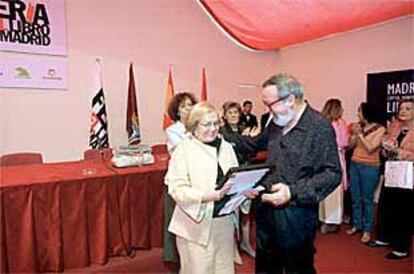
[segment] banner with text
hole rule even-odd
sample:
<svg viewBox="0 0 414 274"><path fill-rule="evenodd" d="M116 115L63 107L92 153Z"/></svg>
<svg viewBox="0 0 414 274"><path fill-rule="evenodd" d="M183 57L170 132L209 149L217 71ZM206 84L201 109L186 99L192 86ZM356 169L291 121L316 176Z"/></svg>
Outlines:
<svg viewBox="0 0 414 274"><path fill-rule="evenodd" d="M53 55L66 55L66 34L65 23L64 0L0 0L0 50L6 51L23 52Z"/></svg>
<svg viewBox="0 0 414 274"><path fill-rule="evenodd" d="M16 57L3 57L2 55L0 65L0 87L15 88L25 88L48 89L67 89L67 62L65 59L61 60L47 60L36 56L28 58Z"/></svg>
<svg viewBox="0 0 414 274"><path fill-rule="evenodd" d="M377 114L382 116L383 121L388 120L395 115L398 109L399 101L403 99L409 99L414 98L414 69L409 69L407 70L395 71L376 73L369 73L367 76L367 101L372 103L381 111Z"/></svg>

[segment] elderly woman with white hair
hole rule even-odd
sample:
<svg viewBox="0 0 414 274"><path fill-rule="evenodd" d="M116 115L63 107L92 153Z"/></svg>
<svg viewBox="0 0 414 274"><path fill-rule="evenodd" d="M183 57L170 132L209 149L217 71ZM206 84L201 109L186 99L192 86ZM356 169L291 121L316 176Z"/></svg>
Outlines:
<svg viewBox="0 0 414 274"><path fill-rule="evenodd" d="M185 125L191 136L179 144L173 151L166 177L169 195L177 202L169 227L169 231L176 235L177 248L180 256L180 274L195 273L199 274L206 273L225 274L234 273L234 225L231 215L219 216L219 211L228 199L226 194L231 186L222 184L224 175L230 168L238 165L237 157L230 144L218 136L220 123L218 112L209 103L203 102L195 105L190 112Z"/></svg>

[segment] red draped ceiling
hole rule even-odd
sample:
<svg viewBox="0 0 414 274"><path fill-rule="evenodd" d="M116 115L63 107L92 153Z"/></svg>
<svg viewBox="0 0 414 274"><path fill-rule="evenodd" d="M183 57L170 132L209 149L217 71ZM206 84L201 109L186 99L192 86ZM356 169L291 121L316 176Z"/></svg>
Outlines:
<svg viewBox="0 0 414 274"><path fill-rule="evenodd" d="M414 0L199 0L203 7L222 28L238 42L252 49L263 50L271 50L341 32L378 23L395 18L414 13Z"/></svg>

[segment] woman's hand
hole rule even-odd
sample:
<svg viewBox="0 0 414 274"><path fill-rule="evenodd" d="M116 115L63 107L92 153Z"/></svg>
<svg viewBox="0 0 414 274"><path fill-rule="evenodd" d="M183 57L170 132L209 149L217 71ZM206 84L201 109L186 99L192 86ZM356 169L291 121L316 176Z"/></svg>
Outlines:
<svg viewBox="0 0 414 274"><path fill-rule="evenodd" d="M356 123L353 128L352 133L355 135L361 134L363 131L362 125L360 123Z"/></svg>
<svg viewBox="0 0 414 274"><path fill-rule="evenodd" d="M248 127L244 129L241 134L243 135L241 136L249 136L251 129L252 128Z"/></svg>
<svg viewBox="0 0 414 274"><path fill-rule="evenodd" d="M390 152L396 152L396 151L398 147L396 142L392 140L383 140L381 143L382 147L386 150Z"/></svg>
<svg viewBox="0 0 414 274"><path fill-rule="evenodd" d="M259 193L260 192L255 189L247 189L249 190L245 190L242 194L247 197L247 198L252 199L256 198L259 194Z"/></svg>
<svg viewBox="0 0 414 274"><path fill-rule="evenodd" d="M202 201L205 202L218 201L222 199L228 192L230 189L232 185L233 184L229 182L225 184L224 183L223 187L218 190L215 190L204 194L202 198Z"/></svg>
<svg viewBox="0 0 414 274"><path fill-rule="evenodd" d="M259 127L253 127L251 131L250 132L249 136L251 137L255 137L259 135L261 131L261 128Z"/></svg>

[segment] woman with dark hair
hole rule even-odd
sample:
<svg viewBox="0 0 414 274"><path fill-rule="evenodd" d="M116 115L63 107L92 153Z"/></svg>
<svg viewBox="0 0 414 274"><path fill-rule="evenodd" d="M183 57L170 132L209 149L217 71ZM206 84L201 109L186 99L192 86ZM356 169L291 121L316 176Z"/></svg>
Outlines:
<svg viewBox="0 0 414 274"><path fill-rule="evenodd" d="M188 137L188 134L185 128L185 123L191 110L193 105L197 102L193 93L183 92L181 93L177 93L172 99L168 108L168 114L175 123L166 129L167 147L170 154L176 146ZM163 249L164 261L169 262L179 262L178 254L176 249L175 236L167 230L173 211L175 204L174 200L168 194L165 188L164 195L164 242Z"/></svg>
<svg viewBox="0 0 414 274"><path fill-rule="evenodd" d="M224 125L220 127L220 132L225 140L229 142L234 147L239 147L242 142L242 136L243 132L246 128L240 124L240 118L242 113L242 109L239 103L230 101L223 104L223 117ZM250 213L251 201L247 200L241 207L241 230L242 240L240 244L240 249L250 256L255 258L255 250L251 247L250 240ZM239 165L243 165L248 164L250 159L253 155L249 154L239 150L236 153ZM235 259L236 264L243 264L239 254L236 248Z"/></svg>
<svg viewBox="0 0 414 274"><path fill-rule="evenodd" d="M377 240L366 244L371 247L383 247L391 245L393 250L385 256L389 259L401 259L409 257L409 253L411 242L411 238L414 226L412 209L413 209L414 194L412 189L406 189L390 187L385 187L383 183L381 190L378 206L378 227ZM382 142L383 154L386 159L393 160L414 161L414 99L400 101L396 119L392 120L387 129L387 133ZM397 212L403 212L401 215Z"/></svg>
<svg viewBox="0 0 414 274"><path fill-rule="evenodd" d="M330 120L335 131L338 148L338 155L341 163L342 173L342 183L319 204L319 219L322 223L321 228L321 233L337 232L342 221L343 213L344 210L343 205L344 190L346 190L348 186L348 182L345 157L345 151L348 145L348 137L349 139L347 124L342 118L343 110L341 102L339 99L329 99L325 104L322 111L323 116Z"/></svg>
<svg viewBox="0 0 414 274"><path fill-rule="evenodd" d="M379 174L380 160L379 155L382 139L385 133L385 128L376 120L375 107L370 103L362 103L358 110L358 115L359 123L357 124L349 141L349 146L354 147L354 151L350 167L350 184L353 213L353 227L347 230L347 234L352 235L359 231L364 231L360 242L365 243L370 241L374 223L374 194L379 178Z"/></svg>
<svg viewBox="0 0 414 274"><path fill-rule="evenodd" d="M243 132L246 128L245 126L241 125L240 120L242 109L239 103L232 101L225 102L222 107L223 111L222 118L224 123L220 128L220 132L227 141L231 143L234 147L240 144ZM240 165L248 163L250 155L242 152L238 151L237 156Z"/></svg>
<svg viewBox="0 0 414 274"><path fill-rule="evenodd" d="M186 92L182 92L175 95L172 100L168 108L168 115L175 123L166 129L167 141L167 147L169 152L171 153L175 146L179 144L183 140L187 137L187 136L184 124L193 105L197 103L195 96L191 93Z"/></svg>

